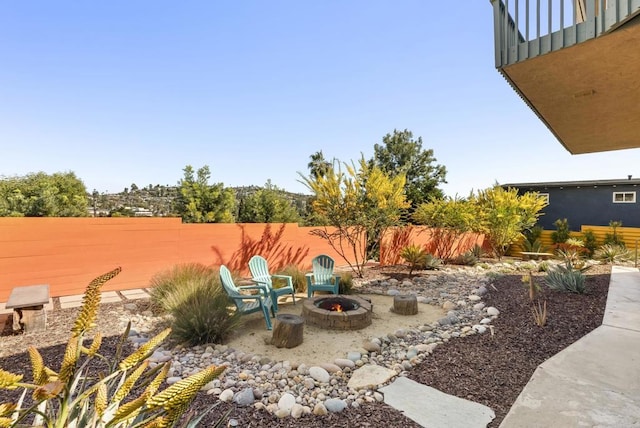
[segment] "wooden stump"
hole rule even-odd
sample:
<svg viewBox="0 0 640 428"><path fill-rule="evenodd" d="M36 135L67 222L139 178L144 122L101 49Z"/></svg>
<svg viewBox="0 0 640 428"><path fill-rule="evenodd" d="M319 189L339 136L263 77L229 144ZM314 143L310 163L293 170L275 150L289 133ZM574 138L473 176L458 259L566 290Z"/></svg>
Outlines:
<svg viewBox="0 0 640 428"><path fill-rule="evenodd" d="M403 315L414 315L418 313L417 299L415 295L395 295L394 298L394 304L392 309L395 313Z"/></svg>
<svg viewBox="0 0 640 428"><path fill-rule="evenodd" d="M299 316L291 314L281 314L276 316L276 321L271 340L271 344L276 346L278 348L292 348L298 346L303 342L303 333L304 319Z"/></svg>

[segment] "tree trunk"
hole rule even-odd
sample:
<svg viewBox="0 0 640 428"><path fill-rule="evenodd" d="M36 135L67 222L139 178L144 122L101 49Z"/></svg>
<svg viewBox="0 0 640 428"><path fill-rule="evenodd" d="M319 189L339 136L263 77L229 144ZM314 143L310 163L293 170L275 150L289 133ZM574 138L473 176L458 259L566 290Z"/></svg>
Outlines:
<svg viewBox="0 0 640 428"><path fill-rule="evenodd" d="M394 298L393 312L403 315L414 315L418 313L417 299L415 295L395 295Z"/></svg>
<svg viewBox="0 0 640 428"><path fill-rule="evenodd" d="M303 341L303 333L304 319L300 316L289 314L281 314L276 316L276 321L271 340L271 344L276 346L278 348L292 348L300 345Z"/></svg>

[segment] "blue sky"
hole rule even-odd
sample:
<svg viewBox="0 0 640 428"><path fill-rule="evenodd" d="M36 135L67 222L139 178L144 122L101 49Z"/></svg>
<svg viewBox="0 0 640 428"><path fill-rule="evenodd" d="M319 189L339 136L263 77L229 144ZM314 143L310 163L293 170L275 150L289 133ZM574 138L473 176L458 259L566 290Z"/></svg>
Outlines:
<svg viewBox="0 0 640 428"><path fill-rule="evenodd" d="M84 2L42 1L0 2L0 175L11 176L37 172L75 171L89 190L117 192L131 185L177 184L185 165L210 166L213 181L229 186L274 184L289 191L308 193L297 173L306 173L310 155L321 149L326 158L347 161L373 156L373 146L394 129L410 129L448 170L444 193L463 196L498 183L625 178L630 174L640 177L638 150L571 156L505 82L494 66L492 7L488 1L465 1L464 5L420 0L302 0L133 1Z"/></svg>

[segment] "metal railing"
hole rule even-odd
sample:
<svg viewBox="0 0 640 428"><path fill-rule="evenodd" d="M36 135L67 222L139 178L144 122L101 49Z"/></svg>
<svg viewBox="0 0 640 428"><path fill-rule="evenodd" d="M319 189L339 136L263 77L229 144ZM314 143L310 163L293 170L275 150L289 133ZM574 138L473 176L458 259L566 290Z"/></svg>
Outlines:
<svg viewBox="0 0 640 428"><path fill-rule="evenodd" d="M498 68L592 39L615 29L640 13L640 0L491 0L494 10L495 61Z"/></svg>

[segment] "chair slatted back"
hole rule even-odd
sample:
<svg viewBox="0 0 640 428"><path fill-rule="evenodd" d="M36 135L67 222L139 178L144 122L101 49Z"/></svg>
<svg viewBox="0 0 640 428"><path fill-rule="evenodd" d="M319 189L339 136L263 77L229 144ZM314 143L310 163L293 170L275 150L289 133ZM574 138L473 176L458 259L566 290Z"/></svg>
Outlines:
<svg viewBox="0 0 640 428"><path fill-rule="evenodd" d="M312 271L313 269L314 282L319 284L328 283L332 283L333 281L334 260L330 257L326 255L320 255L315 257L312 261Z"/></svg>

